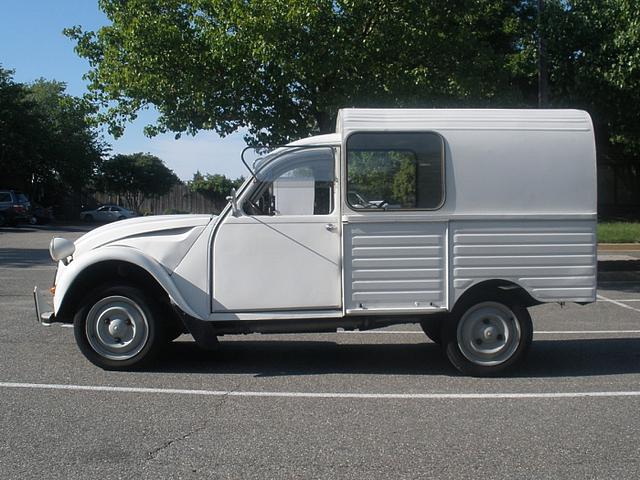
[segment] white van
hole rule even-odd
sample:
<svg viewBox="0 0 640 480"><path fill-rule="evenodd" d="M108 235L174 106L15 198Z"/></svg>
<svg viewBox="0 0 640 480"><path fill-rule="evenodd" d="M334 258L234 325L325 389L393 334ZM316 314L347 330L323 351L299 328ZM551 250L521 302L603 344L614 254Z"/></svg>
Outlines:
<svg viewBox="0 0 640 480"><path fill-rule="evenodd" d="M324 332L339 329L368 329L403 323L420 323L428 336L441 345L452 364L462 372L474 375L498 374L521 360L532 340L532 323L526 307L546 302L594 303L596 296L596 156L592 123L587 112L572 110L341 109L335 133L308 138L280 148L255 162L252 174L219 216L193 215L136 218L97 228L74 242L58 238L51 240L50 254L58 263L52 312L41 313L39 293L34 294L40 321L74 323L77 345L91 362L106 369L130 368L149 360L164 343L187 331L203 346L212 346L220 335L244 333Z"/></svg>

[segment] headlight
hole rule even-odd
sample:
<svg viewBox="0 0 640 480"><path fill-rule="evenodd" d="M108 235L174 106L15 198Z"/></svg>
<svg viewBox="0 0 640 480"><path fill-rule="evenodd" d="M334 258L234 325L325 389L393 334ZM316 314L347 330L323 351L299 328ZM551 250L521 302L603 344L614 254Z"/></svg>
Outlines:
<svg viewBox="0 0 640 480"><path fill-rule="evenodd" d="M49 248L50 255L52 259L56 262L62 260L66 264L66 259L72 255L75 251L75 247L74 243L69 240L62 238L55 237L51 240Z"/></svg>

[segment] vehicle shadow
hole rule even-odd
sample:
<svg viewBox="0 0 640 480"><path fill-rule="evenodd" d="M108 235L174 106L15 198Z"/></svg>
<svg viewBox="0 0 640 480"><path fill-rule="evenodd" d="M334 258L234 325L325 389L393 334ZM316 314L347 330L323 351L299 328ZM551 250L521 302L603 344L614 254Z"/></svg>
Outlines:
<svg viewBox="0 0 640 480"><path fill-rule="evenodd" d="M154 367L154 371L187 373L252 374L257 377L315 375L324 374L377 374L402 375L453 374L453 370L443 358L439 347L433 343L413 344L368 344L364 345L340 344L331 341L265 340L255 340L226 341L222 340L214 351L203 351L194 342L180 341L171 343Z"/></svg>
<svg viewBox="0 0 640 480"><path fill-rule="evenodd" d="M259 340L223 341L215 351L209 352L199 349L194 342L178 341L169 345L160 360L149 370L161 372L217 374L252 374L257 377L333 374L397 375L441 375L456 376L460 375L443 356L440 347L427 341L417 344L340 344L329 341L307 341ZM640 373L640 338L617 338L613 339L545 340L535 340L525 361L516 371L506 375L521 378L581 377Z"/></svg>

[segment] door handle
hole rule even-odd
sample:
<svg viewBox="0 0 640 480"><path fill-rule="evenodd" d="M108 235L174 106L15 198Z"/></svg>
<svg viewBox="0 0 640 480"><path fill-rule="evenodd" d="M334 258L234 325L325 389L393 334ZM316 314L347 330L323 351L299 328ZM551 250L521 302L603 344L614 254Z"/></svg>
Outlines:
<svg viewBox="0 0 640 480"><path fill-rule="evenodd" d="M328 223L330 224L326 224L325 227L328 231L333 231L337 228L335 224L334 224Z"/></svg>

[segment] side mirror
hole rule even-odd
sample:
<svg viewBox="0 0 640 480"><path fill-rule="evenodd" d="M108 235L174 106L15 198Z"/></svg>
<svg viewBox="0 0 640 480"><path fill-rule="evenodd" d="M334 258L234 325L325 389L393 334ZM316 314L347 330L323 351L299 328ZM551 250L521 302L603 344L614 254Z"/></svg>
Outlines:
<svg viewBox="0 0 640 480"><path fill-rule="evenodd" d="M233 216L238 217L240 214L240 212L237 204L237 200L236 189L232 187L231 194L232 195L227 196L225 199L231 203L232 211Z"/></svg>

